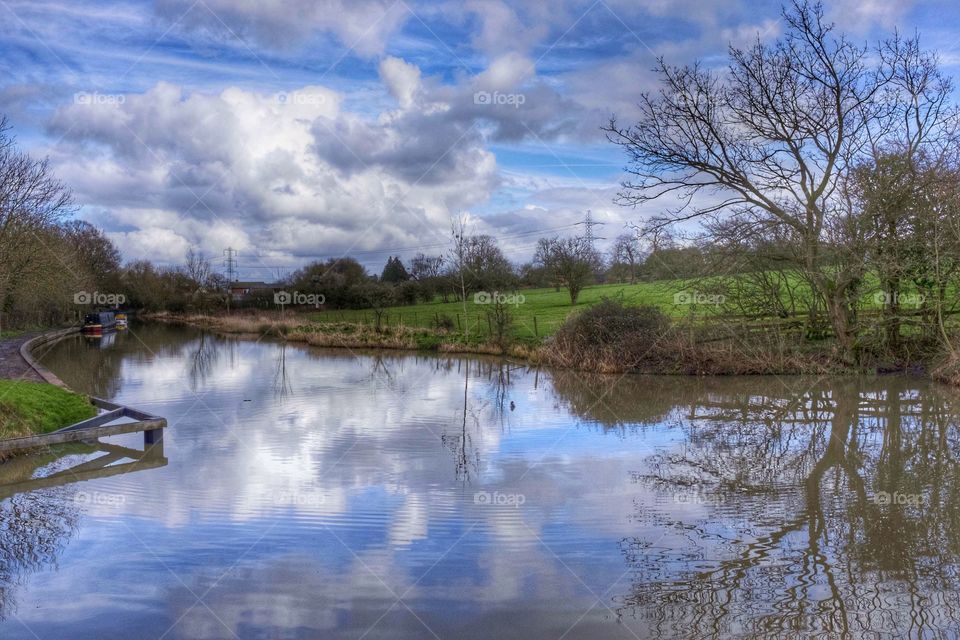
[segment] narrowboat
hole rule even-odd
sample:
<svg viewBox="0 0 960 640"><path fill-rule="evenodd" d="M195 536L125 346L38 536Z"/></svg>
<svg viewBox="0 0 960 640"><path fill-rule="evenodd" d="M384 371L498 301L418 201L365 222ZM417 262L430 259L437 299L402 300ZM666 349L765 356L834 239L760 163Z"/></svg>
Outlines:
<svg viewBox="0 0 960 640"><path fill-rule="evenodd" d="M117 325L115 313L109 311L101 311L103 312L90 313L85 316L81 332L86 335L99 336L115 330Z"/></svg>
<svg viewBox="0 0 960 640"><path fill-rule="evenodd" d="M128 326L128 318L126 312L117 312L115 315L116 324L116 328L119 330L126 329Z"/></svg>

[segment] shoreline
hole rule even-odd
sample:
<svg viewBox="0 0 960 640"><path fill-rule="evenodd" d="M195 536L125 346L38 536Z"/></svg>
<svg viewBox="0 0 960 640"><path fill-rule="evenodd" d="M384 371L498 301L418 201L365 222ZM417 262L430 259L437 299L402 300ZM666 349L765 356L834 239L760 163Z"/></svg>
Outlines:
<svg viewBox="0 0 960 640"><path fill-rule="evenodd" d="M694 377L724 377L742 375L768 376L789 375L831 375L846 376L869 375L902 375L927 379L954 387L960 386L960 364L939 363L926 367L907 365L899 367L880 366L859 368L829 360L825 351L812 353L805 358L790 361L789 366L753 371L743 369L744 357L737 357L737 353L727 353L728 359L709 363L702 369L691 367L649 368L626 371L604 371L583 367L564 366L547 357L544 345L511 344L504 348L491 342L463 342L458 335L448 331L421 327L382 327L379 331L369 325L353 323L319 322L296 316L276 318L263 315L223 316L204 314L172 314L165 312L139 315L143 320L199 328L227 335L267 335L293 342L302 342L311 346L354 349L377 349L508 357L534 365L542 365L557 369L590 373L652 375ZM952 378L948 373L958 371Z"/></svg>
<svg viewBox="0 0 960 640"><path fill-rule="evenodd" d="M33 355L33 349L46 345L51 346L57 342L80 332L80 327L70 327L65 329L49 331L25 340L19 347L19 355L38 377L43 381L71 392L76 393L57 376L43 365Z"/></svg>
<svg viewBox="0 0 960 640"><path fill-rule="evenodd" d="M47 345L51 345L78 332L78 326L41 332L31 332L0 341L0 386L6 387L9 397L0 397L0 402L4 407L8 422L4 429L13 428L13 434L0 439L3 442L48 434L94 416L98 412L88 397L71 389L33 355L34 350ZM0 452L0 463L36 449ZM59 424L66 417L66 424Z"/></svg>
<svg viewBox="0 0 960 640"><path fill-rule="evenodd" d="M491 342L466 343L458 340L459 335L448 331L422 327L386 326L378 330L370 325L342 322L320 323L296 317L270 318L263 316L220 316L201 314L184 315L164 313L145 313L138 316L143 320L168 324L189 326L230 335L272 336L292 342L299 342L318 347L357 349L378 349L502 356L521 359L532 364L541 364L540 348L521 344L511 344L504 347Z"/></svg>

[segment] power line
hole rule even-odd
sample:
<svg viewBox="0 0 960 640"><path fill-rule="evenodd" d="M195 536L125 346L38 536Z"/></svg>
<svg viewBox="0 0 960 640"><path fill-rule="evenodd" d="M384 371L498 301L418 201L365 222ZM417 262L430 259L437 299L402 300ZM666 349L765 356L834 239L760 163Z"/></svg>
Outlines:
<svg viewBox="0 0 960 640"><path fill-rule="evenodd" d="M349 256L362 255L369 255L396 254L434 248L445 248L450 246L449 241L439 243L416 246L396 248L388 248L372 250L349 250L345 255ZM497 240L517 238L537 234L568 229L584 224L583 220L575 223L548 228L537 229L495 236ZM302 259L328 258L330 254L296 254L295 258ZM251 266L244 269L265 268L276 268L271 266Z"/></svg>
<svg viewBox="0 0 960 640"><path fill-rule="evenodd" d="M606 224L602 222L598 222L593 219L592 212L588 209L583 223L585 227L585 239L590 249L594 251L594 243L596 239L604 239L604 238L595 236L593 229L596 226Z"/></svg>
<svg viewBox="0 0 960 640"><path fill-rule="evenodd" d="M228 282L233 282L236 280L235 276L237 267L235 257L236 252L232 247L228 247L224 252L225 256L225 263L227 271L227 276Z"/></svg>

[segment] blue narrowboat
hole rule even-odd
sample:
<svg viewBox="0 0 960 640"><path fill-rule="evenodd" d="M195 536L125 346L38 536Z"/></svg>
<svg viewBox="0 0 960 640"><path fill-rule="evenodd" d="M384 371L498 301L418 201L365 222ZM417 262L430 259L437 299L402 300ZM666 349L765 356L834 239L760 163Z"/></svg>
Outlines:
<svg viewBox="0 0 960 640"><path fill-rule="evenodd" d="M115 330L117 325L115 313L111 311L101 311L103 312L90 313L85 316L83 325L81 330L84 335L98 336Z"/></svg>

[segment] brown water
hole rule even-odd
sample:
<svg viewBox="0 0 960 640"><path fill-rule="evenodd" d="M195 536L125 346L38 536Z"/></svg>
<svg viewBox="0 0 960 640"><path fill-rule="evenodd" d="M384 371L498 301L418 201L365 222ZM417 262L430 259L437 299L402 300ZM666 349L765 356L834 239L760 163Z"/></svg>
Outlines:
<svg viewBox="0 0 960 640"><path fill-rule="evenodd" d="M141 326L102 345L79 338L56 345L44 362L74 388L163 415L169 420L163 451L129 462L143 443L136 435L117 437L100 449L80 444L0 466L0 594L0 638L578 638L957 637L960 626L960 474L956 392L921 380L891 377L850 379L596 377L567 372L552 373L494 359L320 350L219 337L187 329Z"/></svg>

